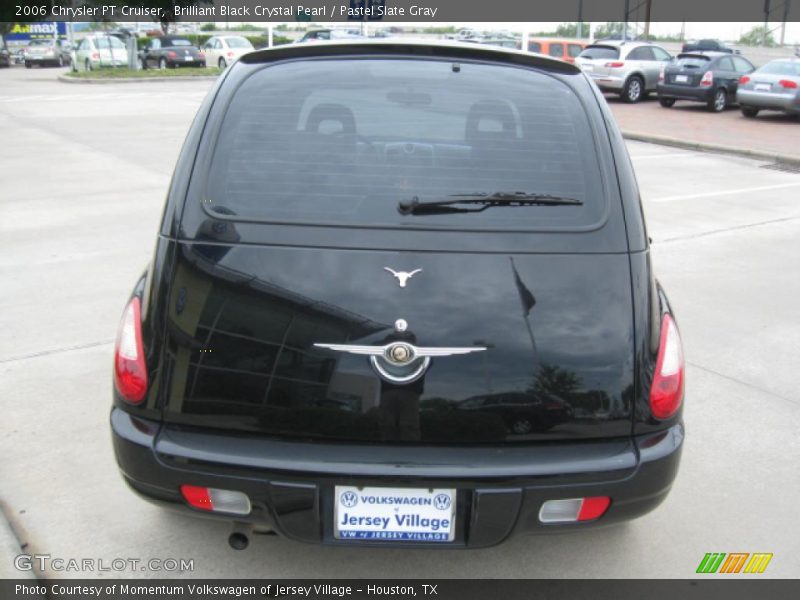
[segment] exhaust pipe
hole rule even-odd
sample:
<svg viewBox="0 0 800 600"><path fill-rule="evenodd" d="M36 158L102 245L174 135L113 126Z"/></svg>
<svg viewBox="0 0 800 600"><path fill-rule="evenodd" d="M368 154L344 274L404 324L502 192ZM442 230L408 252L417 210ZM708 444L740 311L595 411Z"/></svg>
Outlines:
<svg viewBox="0 0 800 600"><path fill-rule="evenodd" d="M234 522L233 529L228 538L228 542L231 548L235 550L245 550L249 544L249 537L252 533L253 528L251 524Z"/></svg>

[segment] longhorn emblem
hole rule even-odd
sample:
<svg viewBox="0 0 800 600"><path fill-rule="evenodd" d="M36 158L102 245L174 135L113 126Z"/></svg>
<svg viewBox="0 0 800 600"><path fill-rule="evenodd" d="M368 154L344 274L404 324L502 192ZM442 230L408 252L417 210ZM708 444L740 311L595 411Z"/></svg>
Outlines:
<svg viewBox="0 0 800 600"><path fill-rule="evenodd" d="M413 277L416 273L422 272L423 269L419 268L414 270L410 272L405 272L401 271L399 272L395 271L389 267L384 267L384 271L385 270L393 275L398 281L400 287L403 288L407 286L407 281Z"/></svg>

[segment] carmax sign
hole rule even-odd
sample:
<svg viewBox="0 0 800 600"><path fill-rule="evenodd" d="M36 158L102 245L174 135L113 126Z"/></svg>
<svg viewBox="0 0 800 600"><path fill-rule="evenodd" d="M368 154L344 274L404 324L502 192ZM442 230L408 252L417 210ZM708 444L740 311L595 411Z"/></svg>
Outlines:
<svg viewBox="0 0 800 600"><path fill-rule="evenodd" d="M6 41L20 41L24 42L39 38L52 38L57 26L58 37L66 38L66 22L40 22L38 23L20 23L16 24L12 27L10 32L5 35Z"/></svg>

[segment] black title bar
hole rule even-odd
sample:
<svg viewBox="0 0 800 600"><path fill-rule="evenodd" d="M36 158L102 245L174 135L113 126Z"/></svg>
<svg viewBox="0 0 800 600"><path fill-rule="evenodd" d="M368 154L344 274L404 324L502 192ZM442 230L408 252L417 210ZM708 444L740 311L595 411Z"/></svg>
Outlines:
<svg viewBox="0 0 800 600"><path fill-rule="evenodd" d="M579 13L583 21L644 21L649 9L649 20L656 22L761 22L800 21L800 0L644 0L315 0L88 0L85 4L79 0L3 0L0 10L0 21L17 22L45 20L76 21L127 21L258 22L314 21L318 23L355 20L394 22L577 22Z"/></svg>
<svg viewBox="0 0 800 600"><path fill-rule="evenodd" d="M668 600L714 600L719 599L732 600L760 598L800 598L800 580L715 579L713 575L703 579L683 580L407 580L286 580L240 579L224 580L130 579L108 580L67 579L39 581L33 580L0 580L0 597L4 600L82 600L89 597L98 600L175 600L186 597L192 600L268 599L299 600L397 600L401 599L432 600L492 600L498 598L505 600L623 600L627 599Z"/></svg>

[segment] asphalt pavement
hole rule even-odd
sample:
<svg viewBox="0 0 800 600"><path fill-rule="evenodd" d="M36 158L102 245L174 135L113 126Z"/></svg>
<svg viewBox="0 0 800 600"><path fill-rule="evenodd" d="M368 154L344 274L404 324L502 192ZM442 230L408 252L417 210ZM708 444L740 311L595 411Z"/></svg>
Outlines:
<svg viewBox="0 0 800 600"><path fill-rule="evenodd" d="M0 412L0 503L25 552L65 559L101 559L107 567L115 559L193 559L193 569L169 573L151 569L81 572L45 569L44 577L190 576L197 577L540 577L691 578L706 552L769 552L775 555L762 577L797 577L800 572L800 547L794 506L800 494L798 424L800 409L796 372L800 359L800 174L765 168L768 162L632 142L628 145L640 184L653 245L653 261L679 319L688 364L685 415L687 435L680 473L670 496L656 511L627 525L572 534L515 537L495 548L467 551L372 549L310 546L271 536L255 537L247 551L236 552L227 546L228 525L169 513L140 500L124 486L114 463L108 426L111 385L112 340L129 290L150 258L172 168L191 119L210 84L204 82L77 86L57 83L55 70L0 69L0 325ZM0 548L4 575L10 571L9 543ZM796 137L797 124L784 123Z"/></svg>

